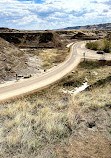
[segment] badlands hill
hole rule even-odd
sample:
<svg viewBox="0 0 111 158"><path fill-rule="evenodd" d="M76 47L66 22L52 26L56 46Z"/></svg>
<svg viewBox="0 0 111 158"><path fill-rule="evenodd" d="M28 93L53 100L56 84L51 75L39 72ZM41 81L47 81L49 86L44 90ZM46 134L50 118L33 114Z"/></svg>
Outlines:
<svg viewBox="0 0 111 158"><path fill-rule="evenodd" d="M16 70L18 70L21 66L22 64L22 67L25 67L25 59L22 51L21 51L16 47L12 44L11 44L3 39L1 37L0 40L0 80L8 80L9 75L10 77L14 75Z"/></svg>
<svg viewBox="0 0 111 158"><path fill-rule="evenodd" d="M93 25L79 26L69 27L62 29L65 30L74 30L72 29L77 30L110 30L111 28L111 23L107 23L105 24L101 24Z"/></svg>
<svg viewBox="0 0 111 158"><path fill-rule="evenodd" d="M18 32L20 33L16 32L11 33L9 32L0 32L0 37L9 42L10 43L11 43L20 48L62 48L62 43L60 42L59 35L57 33L53 32L49 31L51 32L46 31L48 32L43 31L41 32L38 31L36 32L33 31L27 32L23 31L25 32Z"/></svg>

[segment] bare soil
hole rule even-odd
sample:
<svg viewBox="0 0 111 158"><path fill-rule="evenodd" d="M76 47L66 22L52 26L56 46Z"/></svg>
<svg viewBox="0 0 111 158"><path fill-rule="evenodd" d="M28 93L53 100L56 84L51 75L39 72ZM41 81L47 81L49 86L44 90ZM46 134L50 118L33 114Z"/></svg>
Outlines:
<svg viewBox="0 0 111 158"><path fill-rule="evenodd" d="M57 155L58 158L111 158L111 135L109 132L108 127L110 126L111 116L111 111L109 108L107 112L103 109L98 109L96 112L92 110L89 110L76 116L77 126L76 124L76 129L72 135L69 140L69 144L67 145L57 145L56 149Z"/></svg>
<svg viewBox="0 0 111 158"><path fill-rule="evenodd" d="M0 33L0 37L9 42L20 48L63 48L63 44L60 40L60 39L59 35L54 32L50 32L52 31L48 32L35 32L37 33L33 32L29 33L22 32L16 33L18 32L14 33Z"/></svg>
<svg viewBox="0 0 111 158"><path fill-rule="evenodd" d="M22 51L13 45L1 38L0 39L0 83L3 83L5 81L15 80L16 78L16 74L20 76L27 76L31 74L32 75L37 73L41 73L42 70L40 68L42 61L38 58L32 54L27 54Z"/></svg>
<svg viewBox="0 0 111 158"><path fill-rule="evenodd" d="M62 146L62 145L57 147L56 150L58 154L57 153L58 157L59 158L111 158L111 148L110 141L109 141L105 138L99 133L95 132L93 135L92 132L88 133L87 132L86 130L86 134L88 134L88 138L85 138L78 136L74 138L73 139L70 145L68 146Z"/></svg>

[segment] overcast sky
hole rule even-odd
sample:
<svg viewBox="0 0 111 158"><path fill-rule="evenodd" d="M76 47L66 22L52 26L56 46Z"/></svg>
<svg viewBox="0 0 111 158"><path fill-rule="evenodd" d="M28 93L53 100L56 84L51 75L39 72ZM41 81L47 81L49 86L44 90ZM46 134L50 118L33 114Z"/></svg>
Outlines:
<svg viewBox="0 0 111 158"><path fill-rule="evenodd" d="M6 27L18 29L31 30L36 30L55 29L62 28L66 27L82 25L93 24L106 23L110 23L111 21L111 0L0 0L0 27Z"/></svg>

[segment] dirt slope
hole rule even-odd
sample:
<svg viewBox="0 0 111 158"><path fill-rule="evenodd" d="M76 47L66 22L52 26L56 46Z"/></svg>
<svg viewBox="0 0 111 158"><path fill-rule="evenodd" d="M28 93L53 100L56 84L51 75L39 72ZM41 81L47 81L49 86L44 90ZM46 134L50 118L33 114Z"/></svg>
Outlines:
<svg viewBox="0 0 111 158"><path fill-rule="evenodd" d="M74 35L71 39L78 39L82 40L80 39L85 40L95 40L101 38L99 37L98 36L94 34L90 35L92 34L88 35L88 34L82 32L78 32L78 33Z"/></svg>
<svg viewBox="0 0 111 158"><path fill-rule="evenodd" d="M62 48L63 45L61 41L60 42L60 38L59 35L53 32L37 32L29 33L22 32L18 33L0 33L0 37L11 43L20 48Z"/></svg>
<svg viewBox="0 0 111 158"><path fill-rule="evenodd" d="M11 76L14 76L16 72L20 67L21 69L21 64L23 69L25 66L26 68L25 64L25 60L23 52L21 51L12 44L11 44L3 39L1 37L0 39L0 80L8 80L9 76L11 79Z"/></svg>

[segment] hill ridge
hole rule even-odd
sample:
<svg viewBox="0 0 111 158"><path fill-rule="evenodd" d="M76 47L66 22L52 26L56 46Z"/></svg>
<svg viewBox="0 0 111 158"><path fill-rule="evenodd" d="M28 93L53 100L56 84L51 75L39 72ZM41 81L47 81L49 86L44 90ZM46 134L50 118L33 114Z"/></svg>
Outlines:
<svg viewBox="0 0 111 158"><path fill-rule="evenodd" d="M105 23L104 24L100 24L88 25L80 26L68 27L62 29L64 30L74 30L72 29L77 30L110 30L111 28L111 23Z"/></svg>

